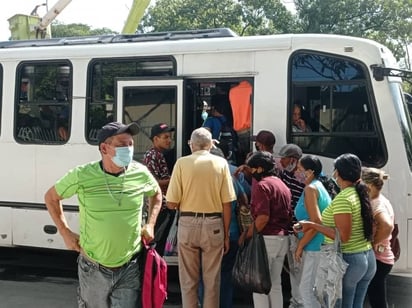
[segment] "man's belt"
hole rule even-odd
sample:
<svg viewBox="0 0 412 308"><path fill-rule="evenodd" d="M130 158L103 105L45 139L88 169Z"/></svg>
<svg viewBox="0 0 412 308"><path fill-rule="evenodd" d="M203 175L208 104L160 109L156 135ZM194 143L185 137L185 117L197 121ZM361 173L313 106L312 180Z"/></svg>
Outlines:
<svg viewBox="0 0 412 308"><path fill-rule="evenodd" d="M186 216L188 217L205 218L218 217L222 217L222 213L220 212L209 213L191 212L180 212L179 216L180 215L182 217Z"/></svg>

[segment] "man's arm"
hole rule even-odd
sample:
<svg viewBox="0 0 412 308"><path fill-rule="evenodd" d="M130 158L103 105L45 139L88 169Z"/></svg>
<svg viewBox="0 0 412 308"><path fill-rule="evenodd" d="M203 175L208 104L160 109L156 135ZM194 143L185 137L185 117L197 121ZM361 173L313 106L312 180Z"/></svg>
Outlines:
<svg viewBox="0 0 412 308"><path fill-rule="evenodd" d="M227 203L222 203L223 209L223 213L224 233L224 254L225 254L229 251L229 247L230 243L228 242L230 241L229 236L229 230L230 226L232 209L231 206L231 202L225 202Z"/></svg>
<svg viewBox="0 0 412 308"><path fill-rule="evenodd" d="M149 216L146 224L142 229L142 236L144 236L147 241L147 242L151 242L154 238L154 228L157 218L158 215L160 211L162 203L162 193L160 188L159 186L155 195L148 198L149 203L149 207L148 210Z"/></svg>
<svg viewBox="0 0 412 308"><path fill-rule="evenodd" d="M63 198L59 196L54 186L46 192L45 197L45 203L49 213L59 232L63 238L65 244L68 249L73 250L80 252L79 235L73 232L70 228L64 215L63 208L61 202Z"/></svg>

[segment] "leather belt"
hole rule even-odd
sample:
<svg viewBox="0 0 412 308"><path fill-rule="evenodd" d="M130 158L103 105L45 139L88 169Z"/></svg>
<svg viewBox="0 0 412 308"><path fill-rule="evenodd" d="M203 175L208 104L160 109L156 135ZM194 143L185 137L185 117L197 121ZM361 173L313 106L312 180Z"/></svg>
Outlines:
<svg viewBox="0 0 412 308"><path fill-rule="evenodd" d="M134 254L130 260L124 264L120 266L115 267L111 267L105 266L93 260L84 253L81 252L80 254L89 262L94 264L97 268L103 268L108 270L115 271L121 269L121 268L126 266L131 262L137 258L140 253L141 252Z"/></svg>
<svg viewBox="0 0 412 308"><path fill-rule="evenodd" d="M222 217L222 213L220 212L209 213L191 212L180 212L180 214L178 214L182 217L186 216L189 217L204 218L209 217L207 218L216 217Z"/></svg>

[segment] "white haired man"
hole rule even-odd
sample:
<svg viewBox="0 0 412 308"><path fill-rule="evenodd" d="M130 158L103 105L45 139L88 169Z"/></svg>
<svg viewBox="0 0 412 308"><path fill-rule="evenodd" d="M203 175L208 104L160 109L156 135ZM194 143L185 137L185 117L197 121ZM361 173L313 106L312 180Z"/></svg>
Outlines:
<svg viewBox="0 0 412 308"><path fill-rule="evenodd" d="M198 307L198 287L201 276L203 280L204 293L202 308L214 308L219 307L221 262L223 254L229 250L229 228L231 217L231 202L236 199L228 163L224 158L211 154L210 150L213 145L211 132L204 128L198 128L192 132L189 144L192 154L178 159L173 170L166 196L168 208L180 210L179 226L177 235L179 274L183 308Z"/></svg>

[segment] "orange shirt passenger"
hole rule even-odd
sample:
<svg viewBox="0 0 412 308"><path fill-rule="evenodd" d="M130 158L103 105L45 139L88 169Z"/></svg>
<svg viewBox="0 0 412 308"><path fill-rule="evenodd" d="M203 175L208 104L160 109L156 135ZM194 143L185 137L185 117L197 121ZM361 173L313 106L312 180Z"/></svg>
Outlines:
<svg viewBox="0 0 412 308"><path fill-rule="evenodd" d="M251 125L251 105L252 85L247 81L241 81L238 85L231 88L229 94L229 98L232 110L233 116L233 126L234 130L238 132L250 129Z"/></svg>

